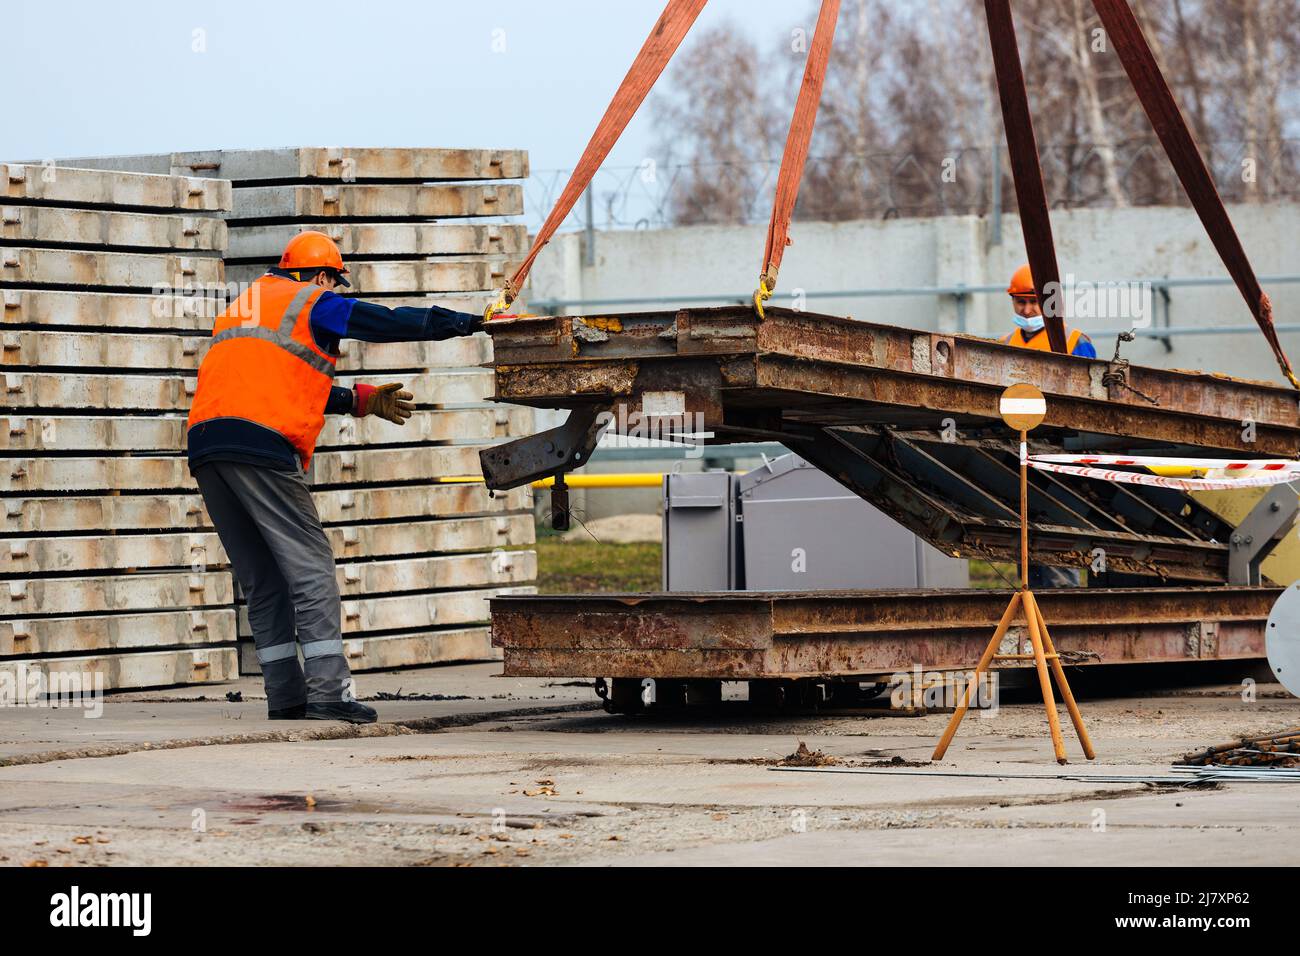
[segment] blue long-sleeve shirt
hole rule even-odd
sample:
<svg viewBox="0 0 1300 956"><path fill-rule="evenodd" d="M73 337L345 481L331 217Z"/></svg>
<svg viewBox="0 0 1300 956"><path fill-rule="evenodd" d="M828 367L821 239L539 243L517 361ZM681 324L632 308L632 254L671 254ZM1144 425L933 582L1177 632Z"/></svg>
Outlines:
<svg viewBox="0 0 1300 956"><path fill-rule="evenodd" d="M346 298L326 290L314 302L308 324L316 344L326 353L337 354L339 341L345 338L374 343L414 341L437 341L470 334L477 330L482 317L434 306L426 308L402 307L393 309L374 303ZM287 440L273 429L244 419L219 417L199 424L189 430L187 445L190 470L210 460L240 461L285 470L298 470L300 466L296 452ZM332 386L324 410L326 414L347 414L354 412L355 392L351 388ZM271 269L271 274L283 275L279 269Z"/></svg>

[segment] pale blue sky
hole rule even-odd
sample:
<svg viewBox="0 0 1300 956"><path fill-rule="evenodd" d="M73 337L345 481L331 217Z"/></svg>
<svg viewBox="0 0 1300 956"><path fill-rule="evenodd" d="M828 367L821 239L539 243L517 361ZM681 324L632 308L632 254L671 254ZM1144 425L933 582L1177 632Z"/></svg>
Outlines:
<svg viewBox="0 0 1300 956"><path fill-rule="evenodd" d="M0 160L296 145L523 147L531 151L533 170L568 168L574 162L662 7L660 0L449 0L423 2L318 0L307 4L222 0L188 3L141 0L63 0L53 3L0 0L4 45L5 104L0 110ZM810 15L808 0L711 0L692 33L728 17L772 43ZM653 140L647 107L642 109L607 165L633 166L647 154ZM205 31L206 53L192 50L199 29ZM503 38L506 52L493 53L493 41Z"/></svg>

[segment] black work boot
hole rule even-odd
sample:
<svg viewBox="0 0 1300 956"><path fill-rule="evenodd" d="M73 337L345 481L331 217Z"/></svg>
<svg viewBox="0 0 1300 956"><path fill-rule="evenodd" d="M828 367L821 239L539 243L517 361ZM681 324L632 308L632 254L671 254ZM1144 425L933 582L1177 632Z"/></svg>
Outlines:
<svg viewBox="0 0 1300 956"><path fill-rule="evenodd" d="M268 719L273 720L297 720L306 719L306 715L307 707L306 702L288 707L277 709L268 709Z"/></svg>
<svg viewBox="0 0 1300 956"><path fill-rule="evenodd" d="M358 724L371 723L377 721L377 713L374 709L355 701L327 701L323 702L307 702L305 719L330 720L340 720Z"/></svg>

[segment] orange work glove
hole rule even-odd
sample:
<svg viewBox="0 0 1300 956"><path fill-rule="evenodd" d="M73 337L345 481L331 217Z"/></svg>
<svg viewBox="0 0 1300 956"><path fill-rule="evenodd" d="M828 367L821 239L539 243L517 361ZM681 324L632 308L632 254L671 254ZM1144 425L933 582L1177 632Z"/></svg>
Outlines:
<svg viewBox="0 0 1300 956"><path fill-rule="evenodd" d="M413 394L404 390L402 383L389 383L377 387L358 383L355 387L356 396L353 414L356 418L374 414L397 425L402 425L412 416L414 409Z"/></svg>

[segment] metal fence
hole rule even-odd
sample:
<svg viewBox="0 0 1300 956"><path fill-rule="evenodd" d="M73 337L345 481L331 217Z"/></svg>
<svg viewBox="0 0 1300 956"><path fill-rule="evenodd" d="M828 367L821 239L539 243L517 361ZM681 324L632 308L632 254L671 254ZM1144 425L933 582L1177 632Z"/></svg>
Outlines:
<svg viewBox="0 0 1300 956"><path fill-rule="evenodd" d="M808 157L796 218L829 221L950 215L987 215L1014 210L1014 193L1003 149L998 144L931 152L888 152ZM587 195L564 222L564 229L641 229L697 224L744 224L765 222L769 215L779 162L661 163L648 158L636 166L601 167ZM1106 145L1079 143L1047 145L1040 152L1048 198L1054 208L1172 205L1186 205L1184 193L1159 143L1153 139ZM1265 143L1215 142L1203 151L1222 195L1227 202L1272 201L1300 198L1300 140L1290 139ZM570 169L537 170L528 180L525 191L528 223L534 229L544 220L570 176Z"/></svg>

